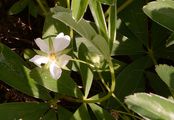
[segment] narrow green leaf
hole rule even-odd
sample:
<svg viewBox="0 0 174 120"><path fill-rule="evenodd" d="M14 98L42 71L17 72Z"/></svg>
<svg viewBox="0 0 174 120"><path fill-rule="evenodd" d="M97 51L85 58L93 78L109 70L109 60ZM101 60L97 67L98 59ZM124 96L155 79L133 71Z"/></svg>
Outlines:
<svg viewBox="0 0 174 120"><path fill-rule="evenodd" d="M115 4L111 6L110 7L109 17L108 26L109 40L110 50L112 50L113 44L115 42L116 38L116 33L117 25L116 27L117 19L117 5L115 1Z"/></svg>
<svg viewBox="0 0 174 120"><path fill-rule="evenodd" d="M3 103L5 104L0 104L0 118L4 120L21 120L19 119L26 120L39 120L49 108L49 105L45 103Z"/></svg>
<svg viewBox="0 0 174 120"><path fill-rule="evenodd" d="M61 106L58 106L57 113L58 116L58 120L70 120L72 117L73 113Z"/></svg>
<svg viewBox="0 0 174 120"><path fill-rule="evenodd" d="M106 41L102 36L98 35L97 34L95 30L94 30L90 24L83 19L82 18L79 22L75 22L72 18L70 14L65 12L58 12L58 13L53 15L54 18L59 20L66 24L67 25L71 27L78 33L85 38L95 46L101 53L102 54L104 55L105 59L109 61L110 57L110 54L109 47Z"/></svg>
<svg viewBox="0 0 174 120"><path fill-rule="evenodd" d="M90 116L88 112L88 110L86 104L82 104L75 112L72 117L71 120L91 120Z"/></svg>
<svg viewBox="0 0 174 120"><path fill-rule="evenodd" d="M92 71L87 65L81 64L80 65L80 72L82 77L83 85L84 88L85 98L87 98L93 81L93 75ZM89 55L87 55L88 51L85 45L83 44L81 44L79 48L79 54L78 55L81 60L86 61L86 57Z"/></svg>
<svg viewBox="0 0 174 120"><path fill-rule="evenodd" d="M46 15L43 29L42 38L47 39L51 37L54 37L61 32L65 33L63 34L68 34L69 33L69 29L66 25L61 22L56 20L57 19L52 18L52 14L51 13Z"/></svg>
<svg viewBox="0 0 174 120"><path fill-rule="evenodd" d="M89 23L90 22L88 22L83 19L82 18L79 22L75 22L75 20L74 20L69 12L58 12L58 11L53 15L53 19L54 18L61 21L62 22L67 25L74 29L74 30L82 36L89 40L93 39L93 37L97 34L95 30L93 28Z"/></svg>
<svg viewBox="0 0 174 120"><path fill-rule="evenodd" d="M9 85L22 92L26 94L37 98L48 99L50 98L48 91L41 86L37 85L33 79L31 79L29 75L30 71L29 69L25 67L25 64L23 60L16 54L9 49L9 48L2 44L0 44L0 79Z"/></svg>
<svg viewBox="0 0 174 120"><path fill-rule="evenodd" d="M160 65L156 66L156 71L157 73L160 77L167 85L171 91L174 96L174 67L173 66L169 66L164 64L165 65Z"/></svg>
<svg viewBox="0 0 174 120"><path fill-rule="evenodd" d="M146 119L155 120L173 120L174 118L174 104L173 100L171 100L164 98L164 97L153 94L140 93L136 93L136 94L126 97L125 101L129 108L137 113Z"/></svg>
<svg viewBox="0 0 174 120"><path fill-rule="evenodd" d="M49 69L40 68L36 68L32 70L30 75L31 75L32 78L40 85L52 91L61 93L62 94L71 96L76 97L81 97L82 95L82 94L76 83L73 81L69 75L70 73L66 71L63 72L61 76L58 80L54 80L51 76L49 70Z"/></svg>
<svg viewBox="0 0 174 120"><path fill-rule="evenodd" d="M99 106L93 103L90 103L89 105L91 108L97 119L98 120L114 120L114 119L109 112L105 110Z"/></svg>
<svg viewBox="0 0 174 120"><path fill-rule="evenodd" d="M146 15L150 17L150 18L164 27L165 27L170 30L173 31L174 31L174 1L170 0L157 0L159 1L154 1L149 3L143 7L143 10Z"/></svg>
<svg viewBox="0 0 174 120"><path fill-rule="evenodd" d="M9 11L9 15L12 15L20 13L23 9L24 11L24 7L25 9L28 3L28 0L20 0L16 2L15 2L12 7L11 7Z"/></svg>
<svg viewBox="0 0 174 120"><path fill-rule="evenodd" d="M57 112L52 109L50 109L50 110L46 112L42 118L42 120L57 120Z"/></svg>
<svg viewBox="0 0 174 120"><path fill-rule="evenodd" d="M95 22L98 29L101 35L105 37L106 41L108 38L106 23L102 7L100 3L98 1L94 0L90 0L89 5L90 8Z"/></svg>
<svg viewBox="0 0 174 120"><path fill-rule="evenodd" d="M88 1L90 0L72 0L72 6L71 4L72 14L73 18L77 21L79 21L83 16L87 8L88 4Z"/></svg>

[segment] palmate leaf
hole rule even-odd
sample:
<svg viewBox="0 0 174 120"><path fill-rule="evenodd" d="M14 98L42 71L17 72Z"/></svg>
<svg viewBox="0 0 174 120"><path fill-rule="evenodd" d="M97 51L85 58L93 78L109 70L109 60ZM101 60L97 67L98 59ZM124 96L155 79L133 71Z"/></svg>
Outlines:
<svg viewBox="0 0 174 120"><path fill-rule="evenodd" d="M148 38L147 40L148 35L146 34L148 34L147 29L147 18L143 12L142 9L143 5L144 7L145 1L137 0L133 0L133 2L118 14L118 19L119 17L126 26L127 26L130 31L129 33L128 31L128 34L132 34L137 37L135 38L139 41L137 42L142 42L140 43L146 46L148 45ZM130 39L128 35L125 35L125 37L126 36ZM124 35L124 32L124 30L122 34Z"/></svg>
<svg viewBox="0 0 174 120"><path fill-rule="evenodd" d="M40 85L52 91L57 92L62 94L71 96L76 97L82 97L82 94L76 83L75 83L69 75L70 73L67 71L63 71L62 75L61 76L58 80L53 79L50 74L49 69L41 68L34 68L31 72L30 76Z"/></svg>
<svg viewBox="0 0 174 120"><path fill-rule="evenodd" d="M116 96L121 100L123 100L125 96L132 94L132 93L140 91L144 91L145 86L145 82L144 73L145 69L149 67L151 64L152 66L152 62L148 56L144 56L144 57L138 59L132 63L128 65L125 69L122 69L124 70L120 72L116 79L117 79L117 84L115 92Z"/></svg>
<svg viewBox="0 0 174 120"><path fill-rule="evenodd" d="M167 99L163 97L153 94L139 93L135 93L137 94L131 95L126 97L125 101L129 108L140 115L147 120L173 120L174 118L174 101L172 100Z"/></svg>
<svg viewBox="0 0 174 120"><path fill-rule="evenodd" d="M73 18L78 22L83 16L87 8L89 0L72 0L72 6L71 4L72 14Z"/></svg>
<svg viewBox="0 0 174 120"><path fill-rule="evenodd" d="M49 109L49 105L45 103L3 103L5 104L0 104L0 118L4 120L20 120L18 119L27 120L38 120L44 116L45 112Z"/></svg>
<svg viewBox="0 0 174 120"><path fill-rule="evenodd" d="M0 43L0 80L1 80L9 85L22 92L28 95L38 98L46 99L50 99L50 97L47 90L41 86L37 85L34 80L30 77L30 70L26 67L24 62L18 55L13 52L7 47L4 45Z"/></svg>
<svg viewBox="0 0 174 120"><path fill-rule="evenodd" d="M165 27L170 30L173 31L174 31L174 1L172 0L156 0L158 1L154 1L149 3L143 7L143 10L146 15L150 17L150 18L164 27Z"/></svg>

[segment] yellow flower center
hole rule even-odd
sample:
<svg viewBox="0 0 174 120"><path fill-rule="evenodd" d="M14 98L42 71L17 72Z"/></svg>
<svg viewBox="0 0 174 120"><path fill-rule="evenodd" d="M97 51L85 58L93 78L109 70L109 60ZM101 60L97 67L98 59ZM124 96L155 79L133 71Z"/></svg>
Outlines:
<svg viewBox="0 0 174 120"><path fill-rule="evenodd" d="M49 59L54 60L56 60L56 54L54 53L50 53L49 55Z"/></svg>

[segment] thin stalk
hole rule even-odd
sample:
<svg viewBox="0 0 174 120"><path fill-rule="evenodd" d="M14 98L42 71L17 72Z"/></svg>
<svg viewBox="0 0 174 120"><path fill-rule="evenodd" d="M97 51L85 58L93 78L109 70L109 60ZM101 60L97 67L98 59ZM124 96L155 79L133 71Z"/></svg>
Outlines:
<svg viewBox="0 0 174 120"><path fill-rule="evenodd" d="M132 0L128 0L122 4L117 10L117 13L121 12L123 10L134 1ZM107 17L109 14L109 12L111 8L110 6L105 13L105 17Z"/></svg>
<svg viewBox="0 0 174 120"><path fill-rule="evenodd" d="M148 54L152 60L155 66L156 65L158 64L154 56L153 51L152 49L148 48Z"/></svg>
<svg viewBox="0 0 174 120"><path fill-rule="evenodd" d="M93 68L96 67L92 64L78 59L71 59L69 60L81 63L88 65Z"/></svg>
<svg viewBox="0 0 174 120"><path fill-rule="evenodd" d="M45 16L47 13L48 13L44 6L40 0L36 0L40 7L44 13Z"/></svg>
<svg viewBox="0 0 174 120"><path fill-rule="evenodd" d="M112 93L112 97L116 99L119 104L128 112L130 112L128 108L118 99L114 93ZM98 72L98 74L100 78L102 83L105 87L107 90L108 91L110 91L110 89L106 83L105 82L101 74L101 72Z"/></svg>
<svg viewBox="0 0 174 120"><path fill-rule="evenodd" d="M118 13L122 11L124 9L131 3L134 1L132 0L128 0L122 4L118 9L117 11Z"/></svg>

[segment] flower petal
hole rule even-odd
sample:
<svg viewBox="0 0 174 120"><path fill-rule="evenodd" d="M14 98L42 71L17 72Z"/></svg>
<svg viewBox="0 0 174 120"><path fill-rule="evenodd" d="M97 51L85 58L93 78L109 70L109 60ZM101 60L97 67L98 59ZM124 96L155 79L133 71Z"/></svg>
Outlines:
<svg viewBox="0 0 174 120"><path fill-rule="evenodd" d="M66 66L71 58L69 55L64 54L60 56L59 56L57 61L60 68L61 67L62 68Z"/></svg>
<svg viewBox="0 0 174 120"><path fill-rule="evenodd" d="M38 39L35 39L35 42L40 49L42 51L46 53L49 53L49 47L48 43L40 38L36 38Z"/></svg>
<svg viewBox="0 0 174 120"><path fill-rule="evenodd" d="M52 77L52 78L56 80L60 78L62 72L61 68L59 68L55 62L51 62L50 65L50 73Z"/></svg>
<svg viewBox="0 0 174 120"><path fill-rule="evenodd" d="M29 61L34 63L35 64L39 67L41 67L41 64L45 64L48 63L49 60L50 59L44 56L36 55L34 57L29 60Z"/></svg>
<svg viewBox="0 0 174 120"><path fill-rule="evenodd" d="M59 33L55 38L53 41L53 45L55 52L61 51L62 50L69 46L70 42L70 37L67 35L64 36L64 33Z"/></svg>

